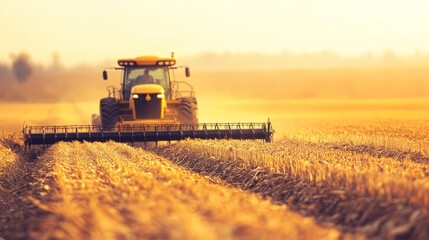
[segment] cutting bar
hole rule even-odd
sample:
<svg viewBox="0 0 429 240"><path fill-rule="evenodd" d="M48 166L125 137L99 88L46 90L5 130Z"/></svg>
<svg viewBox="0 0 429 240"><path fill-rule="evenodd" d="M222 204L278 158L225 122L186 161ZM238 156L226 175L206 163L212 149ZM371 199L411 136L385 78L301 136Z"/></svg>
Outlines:
<svg viewBox="0 0 429 240"><path fill-rule="evenodd" d="M186 139L239 139L243 140L248 139L260 139L268 142L272 142L273 132L271 121L264 123L219 123L183 124L140 125L120 125L110 128L106 128L96 125L77 125L55 126L23 126L24 142L26 146L37 145L50 145L61 141L68 142L74 141L101 142L109 141L134 143L135 142L143 142L178 141Z"/></svg>

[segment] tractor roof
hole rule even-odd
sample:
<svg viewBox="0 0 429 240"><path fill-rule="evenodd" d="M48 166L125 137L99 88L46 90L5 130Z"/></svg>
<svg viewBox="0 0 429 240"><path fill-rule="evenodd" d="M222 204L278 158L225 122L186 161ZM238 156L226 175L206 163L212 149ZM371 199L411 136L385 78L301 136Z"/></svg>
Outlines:
<svg viewBox="0 0 429 240"><path fill-rule="evenodd" d="M140 57L133 58L119 59L117 63L121 66L157 66L164 65L171 66L175 64L177 60L173 57L167 57L147 56L138 56Z"/></svg>

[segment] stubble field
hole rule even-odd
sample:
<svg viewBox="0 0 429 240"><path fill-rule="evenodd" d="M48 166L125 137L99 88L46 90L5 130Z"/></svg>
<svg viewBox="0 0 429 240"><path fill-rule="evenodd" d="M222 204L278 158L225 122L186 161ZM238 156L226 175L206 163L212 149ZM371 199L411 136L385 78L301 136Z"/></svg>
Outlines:
<svg viewBox="0 0 429 240"><path fill-rule="evenodd" d="M427 135L429 128L429 101L424 99L413 100L349 100L345 101L315 100L264 102L200 102L202 122L224 121L261 121L270 116L276 131L275 142L215 140L211 141L188 140L152 149L143 149L119 143L60 143L36 151L38 156L26 154L16 130L3 132L1 137L0 162L1 236L5 238L122 239L160 238L165 239L390 239L427 239L429 235L429 150L427 146ZM90 111L76 106L70 110L76 112Z"/></svg>

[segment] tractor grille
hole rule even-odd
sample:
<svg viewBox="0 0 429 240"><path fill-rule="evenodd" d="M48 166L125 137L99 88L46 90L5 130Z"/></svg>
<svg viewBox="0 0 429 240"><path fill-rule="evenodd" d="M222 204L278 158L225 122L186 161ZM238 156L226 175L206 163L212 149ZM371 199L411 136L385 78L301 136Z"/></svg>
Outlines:
<svg viewBox="0 0 429 240"><path fill-rule="evenodd" d="M139 119L154 119L161 118L161 113L162 99L157 97L158 94L144 94L138 94L138 98L134 98L134 103L136 114L136 118ZM146 98L149 95L150 99L150 100Z"/></svg>

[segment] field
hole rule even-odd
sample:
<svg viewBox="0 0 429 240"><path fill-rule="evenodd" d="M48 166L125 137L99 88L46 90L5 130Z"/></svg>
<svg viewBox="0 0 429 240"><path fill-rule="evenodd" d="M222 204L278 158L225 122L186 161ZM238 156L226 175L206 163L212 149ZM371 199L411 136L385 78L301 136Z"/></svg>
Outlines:
<svg viewBox="0 0 429 240"><path fill-rule="evenodd" d="M76 103L38 104L4 103L2 110L20 109L28 115L15 111L13 117L0 119L5 124L0 143L0 222L0 236L5 238L78 239L286 239L427 239L429 234L429 149L427 145L429 126L429 99L389 100L318 100L224 101L199 101L201 122L265 121L269 116L276 131L275 142L218 140L209 141L187 140L151 149L145 149L119 143L59 143L44 149L34 149L32 155L24 151L18 130L21 119L33 124L45 123L48 112L62 113L49 120L49 124L70 123L88 123L90 114L97 108L97 103Z"/></svg>

